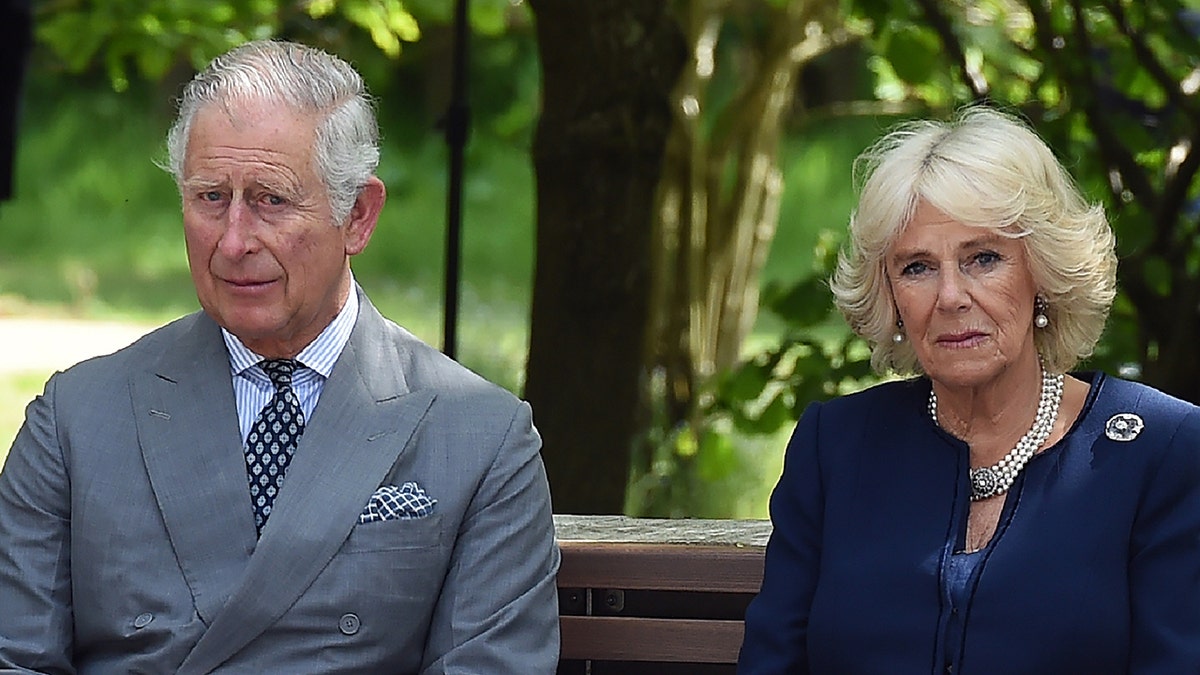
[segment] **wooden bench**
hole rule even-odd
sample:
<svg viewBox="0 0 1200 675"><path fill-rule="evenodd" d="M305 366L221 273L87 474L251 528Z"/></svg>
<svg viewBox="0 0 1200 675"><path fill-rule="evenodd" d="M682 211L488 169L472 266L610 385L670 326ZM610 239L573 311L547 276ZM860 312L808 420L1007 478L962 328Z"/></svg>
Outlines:
<svg viewBox="0 0 1200 675"><path fill-rule="evenodd" d="M562 646L558 675L619 673L623 675L686 673L690 675L733 674L742 639L744 610L761 585L764 549L771 528L768 521L637 519L615 516L559 516L555 516L556 532L563 558L558 576Z"/></svg>

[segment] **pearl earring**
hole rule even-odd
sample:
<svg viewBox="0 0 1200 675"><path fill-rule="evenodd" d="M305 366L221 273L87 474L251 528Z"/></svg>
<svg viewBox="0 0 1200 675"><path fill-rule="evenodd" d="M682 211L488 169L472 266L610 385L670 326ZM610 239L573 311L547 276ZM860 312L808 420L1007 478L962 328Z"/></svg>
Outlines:
<svg viewBox="0 0 1200 675"><path fill-rule="evenodd" d="M903 331L903 321L897 318L896 325L896 330L892 336L892 340L895 344L899 344L903 342L905 338Z"/></svg>
<svg viewBox="0 0 1200 675"><path fill-rule="evenodd" d="M1034 324L1037 328L1042 329L1046 328L1049 324L1049 320L1046 314L1048 310L1048 303L1040 294L1035 297L1034 307L1035 311Z"/></svg>

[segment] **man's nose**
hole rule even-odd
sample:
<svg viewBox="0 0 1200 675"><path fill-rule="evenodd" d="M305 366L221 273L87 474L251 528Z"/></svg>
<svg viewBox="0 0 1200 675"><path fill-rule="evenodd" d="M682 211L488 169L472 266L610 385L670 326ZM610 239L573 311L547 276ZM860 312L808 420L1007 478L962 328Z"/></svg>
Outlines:
<svg viewBox="0 0 1200 675"><path fill-rule="evenodd" d="M258 241L254 233L255 213L243 200L234 198L231 202L226 214L225 229L218 243L218 247L222 254L231 258L237 258L252 252L258 247Z"/></svg>

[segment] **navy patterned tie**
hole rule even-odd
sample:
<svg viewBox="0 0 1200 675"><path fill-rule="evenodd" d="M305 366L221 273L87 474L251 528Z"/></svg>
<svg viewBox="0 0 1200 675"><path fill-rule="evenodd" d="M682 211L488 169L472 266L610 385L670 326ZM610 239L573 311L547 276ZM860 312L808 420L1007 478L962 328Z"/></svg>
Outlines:
<svg viewBox="0 0 1200 675"><path fill-rule="evenodd" d="M282 485L285 472L304 429L304 416L292 387L292 374L301 365L293 359L262 360L259 364L275 386L276 392L260 413L248 436L245 449L251 498L255 515L256 530L260 533L271 512L273 503Z"/></svg>

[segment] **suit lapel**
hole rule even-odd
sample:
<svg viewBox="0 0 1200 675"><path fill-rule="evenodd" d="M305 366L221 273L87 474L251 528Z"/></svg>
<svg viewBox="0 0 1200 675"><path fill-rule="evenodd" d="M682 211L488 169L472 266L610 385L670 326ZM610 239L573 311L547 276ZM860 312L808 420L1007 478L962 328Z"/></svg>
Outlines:
<svg viewBox="0 0 1200 675"><path fill-rule="evenodd" d="M202 313L190 319L192 325L177 342L170 345L153 368L136 372L131 378L137 431L145 466L169 536L202 621L211 622L242 575L254 546L254 526L248 497L246 472L232 388L228 357L217 325ZM211 523L233 524L214 528Z"/></svg>
<svg viewBox="0 0 1200 675"><path fill-rule="evenodd" d="M215 668L263 632L292 606L341 547L369 498L394 465L435 397L428 391L410 392L403 378L401 363L394 344L385 337L384 320L363 296L360 315L352 335L322 391L320 401L299 444L273 511L239 585L185 662L179 673L204 672Z"/></svg>

